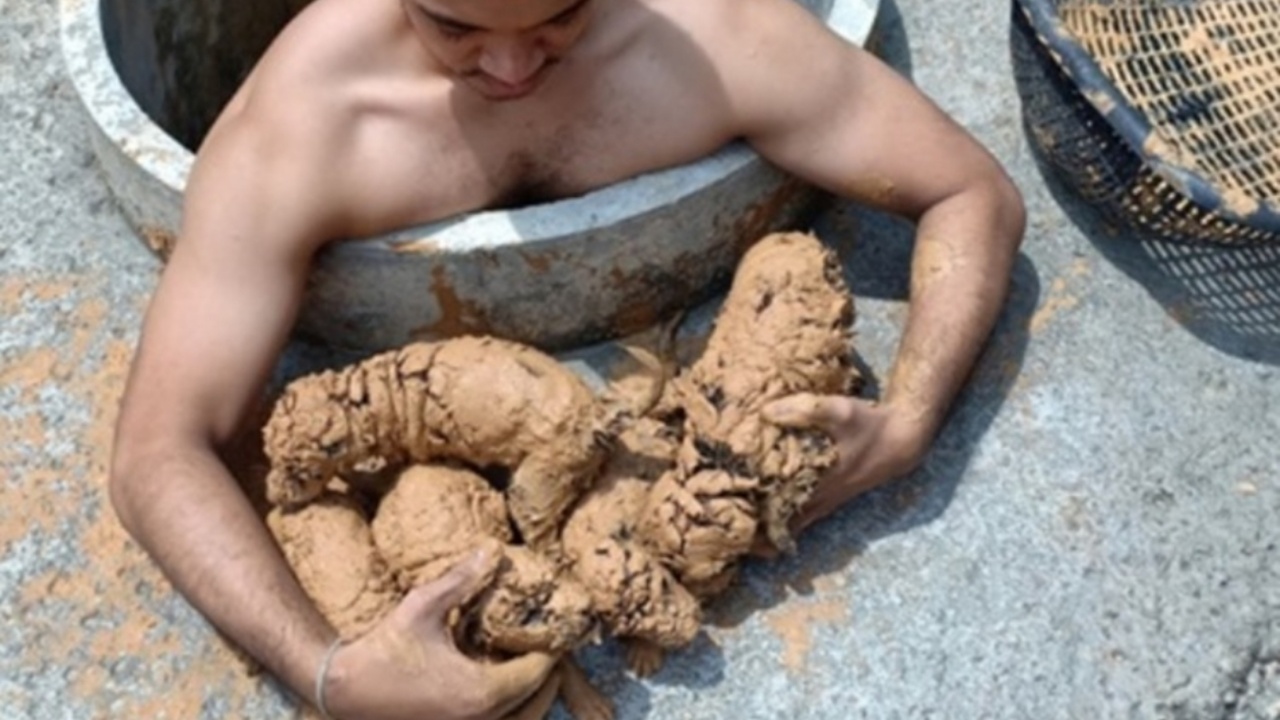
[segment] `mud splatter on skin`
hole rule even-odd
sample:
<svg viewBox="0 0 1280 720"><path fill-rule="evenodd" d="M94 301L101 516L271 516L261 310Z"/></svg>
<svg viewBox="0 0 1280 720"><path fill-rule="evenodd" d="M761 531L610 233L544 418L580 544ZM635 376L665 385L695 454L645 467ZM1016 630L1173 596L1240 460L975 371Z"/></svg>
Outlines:
<svg viewBox="0 0 1280 720"><path fill-rule="evenodd" d="M876 176L869 176L856 179L848 185L848 196L880 208L887 208L891 207L896 195L896 185L888 178Z"/></svg>

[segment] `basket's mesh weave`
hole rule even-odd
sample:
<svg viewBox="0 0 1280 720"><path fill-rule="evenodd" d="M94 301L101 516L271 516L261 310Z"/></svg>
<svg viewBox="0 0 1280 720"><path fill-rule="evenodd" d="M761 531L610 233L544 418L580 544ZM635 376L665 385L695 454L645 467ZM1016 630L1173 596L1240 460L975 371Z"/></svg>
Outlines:
<svg viewBox="0 0 1280 720"><path fill-rule="evenodd" d="M1264 203L1273 208L1280 205L1280 0L1215 0L1208 2L1172 2L1168 0L1063 0L1058 8L1063 25L1087 51L1130 103L1148 118L1155 130L1143 151L1197 173L1217 187L1227 209L1246 216Z"/></svg>

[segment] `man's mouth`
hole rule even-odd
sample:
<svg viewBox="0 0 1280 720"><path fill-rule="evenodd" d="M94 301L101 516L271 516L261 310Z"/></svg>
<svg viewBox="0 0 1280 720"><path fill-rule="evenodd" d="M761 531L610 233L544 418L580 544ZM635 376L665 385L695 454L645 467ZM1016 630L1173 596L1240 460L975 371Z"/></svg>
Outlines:
<svg viewBox="0 0 1280 720"><path fill-rule="evenodd" d="M516 99L530 93L537 86L536 75L528 79L514 84L505 82L486 76L481 76L483 94L492 99Z"/></svg>
<svg viewBox="0 0 1280 720"><path fill-rule="evenodd" d="M481 71L471 73L467 76L473 87L485 97L492 100L514 100L529 95L541 84L553 62L548 62L527 78L517 83L508 83Z"/></svg>

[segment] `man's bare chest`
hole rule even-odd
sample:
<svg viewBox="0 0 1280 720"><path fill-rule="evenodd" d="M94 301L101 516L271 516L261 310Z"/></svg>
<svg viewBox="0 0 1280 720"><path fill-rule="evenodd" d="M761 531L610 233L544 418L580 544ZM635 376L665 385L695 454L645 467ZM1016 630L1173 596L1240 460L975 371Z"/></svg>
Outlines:
<svg viewBox="0 0 1280 720"><path fill-rule="evenodd" d="M564 115L497 130L488 137L459 145L459 165L472 168L488 192L484 207L515 207L578 195L638 174L691 160L712 151L717 143L704 133L655 113L629 111L614 107Z"/></svg>
<svg viewBox="0 0 1280 720"><path fill-rule="evenodd" d="M460 212L490 208L509 208L575 196L636 175L694 160L711 152L729 139L711 118L703 119L672 102L665 108L644 103L640 99L614 98L613 102L556 113L532 113L526 116L511 112L502 117L415 124L396 128L394 142L384 143L377 155L375 181L387 184L396 216L407 216L412 222L424 222Z"/></svg>

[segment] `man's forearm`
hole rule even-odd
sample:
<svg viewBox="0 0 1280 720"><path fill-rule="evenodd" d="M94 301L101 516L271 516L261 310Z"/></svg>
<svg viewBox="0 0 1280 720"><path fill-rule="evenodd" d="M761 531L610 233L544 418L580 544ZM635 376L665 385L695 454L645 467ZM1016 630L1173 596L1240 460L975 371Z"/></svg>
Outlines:
<svg viewBox="0 0 1280 720"><path fill-rule="evenodd" d="M295 580L274 541L233 478L213 452L193 449L173 453L152 463L143 460L118 469L112 479L112 499L125 526L154 559L177 589L208 619L302 697L309 699L314 675L326 647L336 636Z"/></svg>
<svg viewBox="0 0 1280 720"><path fill-rule="evenodd" d="M1007 295L1011 269L1024 226L1024 213L1019 195L1012 186L1002 181L981 185L939 203L920 217L911 271L910 312L884 400L918 429L921 442L928 443L937 432L952 402L967 377L992 328Z"/></svg>

